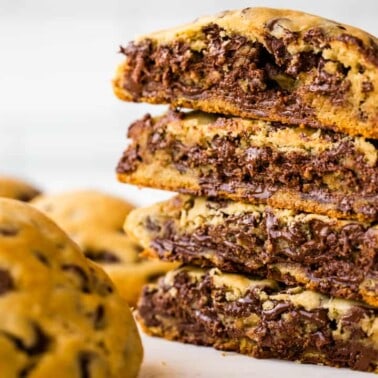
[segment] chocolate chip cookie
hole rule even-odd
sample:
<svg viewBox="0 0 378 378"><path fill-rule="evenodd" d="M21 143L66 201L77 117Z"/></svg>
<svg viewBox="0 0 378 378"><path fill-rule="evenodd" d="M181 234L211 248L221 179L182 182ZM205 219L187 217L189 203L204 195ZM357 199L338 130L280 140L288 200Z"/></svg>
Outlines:
<svg viewBox="0 0 378 378"><path fill-rule="evenodd" d="M27 202L31 200L35 197L40 194L40 190L28 183L22 180L11 177L4 176L0 176L0 197L5 197Z"/></svg>
<svg viewBox="0 0 378 378"><path fill-rule="evenodd" d="M141 249L136 242L130 239L123 229L123 224L127 214L133 209L132 205L121 199L113 196L95 191L86 190L64 193L56 195L44 195L36 198L31 204L44 212L61 226L81 248L86 257L101 265L111 278L122 296L127 300L130 305L134 305L144 284L152 281L167 271L173 268L174 264L153 260L146 259L139 256Z"/></svg>
<svg viewBox="0 0 378 378"><path fill-rule="evenodd" d="M127 133L131 141L119 162L117 169L119 181L197 195L225 198L246 202L327 215L334 217L372 221L378 221L378 154L375 143L360 137L354 137L326 130L289 126L264 121L214 115L196 111L187 113L176 111L171 111L159 117L146 116L132 124Z"/></svg>
<svg viewBox="0 0 378 378"><path fill-rule="evenodd" d="M75 378L94 377L103 378L136 377L141 363L142 355L142 347L135 323L127 304L119 295L108 277L98 266L84 257L75 243L54 223L34 208L18 201L0 198L0 375L4 377L63 378L70 377Z"/></svg>
<svg viewBox="0 0 378 378"><path fill-rule="evenodd" d="M225 272L242 273L271 278L289 285L296 285L328 295L348 299L363 301L378 309L378 227L367 223L340 220L315 214L297 213L293 211L222 200L185 196L177 196L170 200L146 208L136 209L130 213L125 224L127 232L134 235L148 252L148 255L156 256L165 261L179 261L183 263L205 267L216 267Z"/></svg>
<svg viewBox="0 0 378 378"><path fill-rule="evenodd" d="M359 135L378 139L378 130L376 126L378 119L378 43L375 37L359 29L323 18L292 10L261 8L247 8L242 10L224 12L213 16L200 18L191 24L143 36L120 50L126 57L125 62L120 66L114 80L114 91L119 98L128 101L168 104L216 113L281 122L287 124L305 125L331 129L353 135Z"/></svg>
<svg viewBox="0 0 378 378"><path fill-rule="evenodd" d="M138 306L138 318L144 330L149 334L187 343L212 346L221 350L233 351L259 358L272 358L339 367L347 367L358 370L378 373L378 311L364 306L357 302L328 297L299 287L282 287L272 280L260 280L241 275L223 274L217 269L205 270L188 267L184 267L169 273L156 284L150 284L145 288Z"/></svg>

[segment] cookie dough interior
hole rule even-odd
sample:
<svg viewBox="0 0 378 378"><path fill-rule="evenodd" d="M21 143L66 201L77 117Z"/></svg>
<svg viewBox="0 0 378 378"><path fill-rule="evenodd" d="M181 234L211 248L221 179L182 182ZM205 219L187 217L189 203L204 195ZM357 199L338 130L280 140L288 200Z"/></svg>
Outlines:
<svg viewBox="0 0 378 378"><path fill-rule="evenodd" d="M149 285L145 288L138 310L138 316L144 330L149 334L183 342L200 345L209 345L221 350L234 351L260 358L276 358L341 367L345 367L365 371L378 372L377 327L377 311L363 306L356 302L331 298L297 287L287 288L281 287L273 280L258 280L239 275L222 274L218 269L204 270L191 267L185 267L169 273L156 284Z"/></svg>
<svg viewBox="0 0 378 378"><path fill-rule="evenodd" d="M114 81L115 92L121 99L157 103L166 103L210 112L236 115L294 124L333 129L374 138L378 137L375 126L377 111L374 101L377 88L377 43L374 37L354 28L299 12L258 8L248 8L240 11L232 11L211 17L202 18L189 25L148 35L137 40L120 50L126 57L125 63L121 65Z"/></svg>
<svg viewBox="0 0 378 378"><path fill-rule="evenodd" d="M341 133L240 118L206 114L202 112L185 112L171 111L159 117L147 116L131 125L128 135L132 142L125 151L117 167L118 176L121 181L199 195L214 196L255 203L267 203L275 207L301 210L345 218L354 218L372 221L378 220L378 163L375 143L360 137L351 137Z"/></svg>

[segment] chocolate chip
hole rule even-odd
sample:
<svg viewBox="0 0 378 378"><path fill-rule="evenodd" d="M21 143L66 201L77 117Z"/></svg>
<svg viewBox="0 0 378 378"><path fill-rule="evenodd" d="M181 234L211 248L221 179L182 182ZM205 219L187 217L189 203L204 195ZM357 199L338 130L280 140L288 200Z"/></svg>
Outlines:
<svg viewBox="0 0 378 378"><path fill-rule="evenodd" d="M92 284L93 290L101 296L106 296L110 294L114 291L112 287L108 282L103 280L99 277L97 272L93 266L89 266L90 274L92 278Z"/></svg>
<svg viewBox="0 0 378 378"><path fill-rule="evenodd" d="M23 192L17 195L17 200L24 202L28 202L30 201L38 195L41 193L36 191L31 191L29 192Z"/></svg>
<svg viewBox="0 0 378 378"><path fill-rule="evenodd" d="M67 264L60 266L63 271L69 272L73 274L78 278L79 278L80 284L80 288L84 293L88 293L90 292L89 287L89 280L87 275L84 270L80 266L73 264Z"/></svg>
<svg viewBox="0 0 378 378"><path fill-rule="evenodd" d="M90 250L88 249L84 251L84 255L91 260L98 263L117 263L121 262L121 260L113 251L107 250Z"/></svg>
<svg viewBox="0 0 378 378"><path fill-rule="evenodd" d="M144 227L149 231L159 232L160 230L160 226L157 221L156 223L150 216L148 216L145 218L145 222Z"/></svg>
<svg viewBox="0 0 378 378"><path fill-rule="evenodd" d="M34 254L37 259L44 265L46 266L50 266L49 260L48 259L42 252L38 251L34 251Z"/></svg>
<svg viewBox="0 0 378 378"><path fill-rule="evenodd" d="M92 352L83 351L79 353L78 358L80 373L80 378L91 378L91 371L90 366L91 362L95 356Z"/></svg>
<svg viewBox="0 0 378 378"><path fill-rule="evenodd" d="M0 267L0 296L3 295L14 288L14 284L13 279L8 270L2 269Z"/></svg>
<svg viewBox="0 0 378 378"><path fill-rule="evenodd" d="M368 310L361 307L359 307L355 306L342 317L342 322L345 323L357 323L366 315L367 315Z"/></svg>
<svg viewBox="0 0 378 378"><path fill-rule="evenodd" d="M282 20L287 20L287 18L274 18L270 20L266 23L265 27L270 31L272 31L275 27L276 24Z"/></svg>
<svg viewBox="0 0 378 378"><path fill-rule="evenodd" d="M19 230L11 226L2 225L1 227L0 225L0 236L9 237L15 236L18 234Z"/></svg>
<svg viewBox="0 0 378 378"><path fill-rule="evenodd" d="M18 374L18 377L21 378L27 378L31 372L36 366L36 362L29 364L21 370L20 371Z"/></svg>
<svg viewBox="0 0 378 378"><path fill-rule="evenodd" d="M335 319L332 319L330 322L330 329L333 330L337 330L338 327L337 322Z"/></svg>
<svg viewBox="0 0 378 378"><path fill-rule="evenodd" d="M103 305L101 304L99 305L98 305L93 315L93 320L94 326L96 330L103 329L105 326L105 309Z"/></svg>
<svg viewBox="0 0 378 378"><path fill-rule="evenodd" d="M362 92L365 93L370 92L374 90L374 86L372 82L368 81L364 81L362 84Z"/></svg>
<svg viewBox="0 0 378 378"><path fill-rule="evenodd" d="M34 356L42 354L48 350L50 343L50 337L41 329L39 325L33 323L32 327L34 334L33 341L31 345L27 345L24 340L19 337L4 331L3 330L3 334L15 345L17 349L25 353L29 356Z"/></svg>

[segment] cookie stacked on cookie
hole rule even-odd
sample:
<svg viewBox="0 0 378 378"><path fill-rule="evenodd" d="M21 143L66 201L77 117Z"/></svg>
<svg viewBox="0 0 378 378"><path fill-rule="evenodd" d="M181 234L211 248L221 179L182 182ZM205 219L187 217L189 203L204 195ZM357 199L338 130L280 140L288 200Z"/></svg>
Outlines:
<svg viewBox="0 0 378 378"><path fill-rule="evenodd" d="M199 19L192 24L142 37L120 51L127 56L114 81L115 93L123 100L186 106L194 111L171 110L159 117L147 116L131 125L128 135L131 140L119 163L117 170L120 181L179 192L177 197L149 208L131 211L125 229L142 243L146 255L183 263L183 267L169 273L156 284L147 286L139 303L139 319L144 329L152 335L244 353L257 357L270 357L378 372L378 165L377 161L378 115L378 46L376 38L352 27L299 12L257 8L250 8Z"/></svg>

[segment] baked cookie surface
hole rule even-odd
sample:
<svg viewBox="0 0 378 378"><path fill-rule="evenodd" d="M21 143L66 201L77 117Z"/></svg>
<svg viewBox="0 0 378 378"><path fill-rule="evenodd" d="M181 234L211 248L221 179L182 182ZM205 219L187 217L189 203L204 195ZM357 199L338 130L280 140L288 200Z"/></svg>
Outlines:
<svg viewBox="0 0 378 378"><path fill-rule="evenodd" d="M76 378L90 377L107 378L136 377L142 360L142 347L135 323L127 304L115 290L110 280L102 270L84 257L75 243L49 219L31 206L10 199L0 199L0 376L9 378L18 377L43 378L50 377L65 378L69 377Z"/></svg>
<svg viewBox="0 0 378 378"><path fill-rule="evenodd" d="M44 195L37 198L31 204L45 213L69 234L73 240L77 242L86 257L99 264L107 272L121 294L131 306L135 304L143 285L155 279L173 267L175 265L166 262L144 259L139 256L141 249L136 242L130 239L123 229L123 224L128 213L132 210L133 206L120 198L92 190L82 190L53 195Z"/></svg>
<svg viewBox="0 0 378 378"><path fill-rule="evenodd" d="M248 8L241 10L224 12L213 16L201 18L188 25L143 36L120 50L127 58L118 70L114 82L114 92L122 100L155 103L168 103L174 106L185 107L204 111L285 123L333 129L347 134L378 138L378 46L376 38L359 29L305 13L283 9Z"/></svg>
<svg viewBox="0 0 378 378"><path fill-rule="evenodd" d="M315 214L297 213L293 211L276 209L261 205L259 206L230 201L184 196L177 196L170 200L145 208L136 209L130 213L125 224L126 230L137 238L146 250L145 255L157 256L164 261L177 261L187 264L203 267L216 267L225 272L250 274L259 277L268 277L289 285L301 286L331 296L362 301L378 309L378 227L355 221L345 221Z"/></svg>
<svg viewBox="0 0 378 378"><path fill-rule="evenodd" d="M38 195L41 194L40 190L28 183L22 180L16 178L4 176L0 175L0 197L10 198L22 201L27 202L31 200Z"/></svg>
<svg viewBox="0 0 378 378"><path fill-rule="evenodd" d="M365 371L378 372L378 312L359 303L332 298L296 287L281 287L273 280L259 280L240 275L223 274L217 269L207 270L185 267L169 273L156 284L150 284L145 288L138 306L138 319L143 329L149 334L192 344L213 346L218 349L238 352L259 358L274 358L292 360L297 362L319 364Z"/></svg>
<svg viewBox="0 0 378 378"><path fill-rule="evenodd" d="M128 134L131 142L119 162L117 169L119 181L197 195L221 197L246 202L327 215L334 217L372 221L378 221L378 168L377 149L372 142L361 137L351 137L341 133L304 127L288 126L270 122L207 114L202 112L185 112L171 111L159 117L146 116L130 126Z"/></svg>

